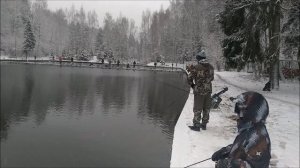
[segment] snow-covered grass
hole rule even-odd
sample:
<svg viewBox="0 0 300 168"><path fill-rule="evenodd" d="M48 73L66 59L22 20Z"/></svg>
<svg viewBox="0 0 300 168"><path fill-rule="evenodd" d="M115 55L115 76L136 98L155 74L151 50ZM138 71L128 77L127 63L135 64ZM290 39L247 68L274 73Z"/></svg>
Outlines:
<svg viewBox="0 0 300 168"><path fill-rule="evenodd" d="M1 55L0 57L0 61L1 60L9 59L9 56L3 55Z"/></svg>
<svg viewBox="0 0 300 168"><path fill-rule="evenodd" d="M1 55L0 58L0 60L24 60L27 58L23 57L13 57L5 55ZM49 57L37 57L36 60L53 60ZM28 60L35 60L35 58L31 56L32 57L27 57Z"/></svg>
<svg viewBox="0 0 300 168"><path fill-rule="evenodd" d="M0 60L9 60L7 59L14 60L21 60L21 58L9 57L11 56L5 55L1 55L0 58Z"/></svg>
<svg viewBox="0 0 300 168"><path fill-rule="evenodd" d="M186 65L187 64L173 63L173 67L176 68L180 68L185 69ZM157 63L157 66L160 67L172 67L172 63L167 63L163 64L161 63ZM146 65L148 66L154 66L154 62L151 62Z"/></svg>
<svg viewBox="0 0 300 168"><path fill-rule="evenodd" d="M230 89L221 96L223 100L219 108L215 110L211 110L209 123L208 123L206 131L197 132L191 131L188 127L188 125L192 125L193 111L193 94L191 92L175 128L172 152L171 167L183 167L191 164L211 157L214 152L222 147L232 143L237 134L236 122L233 118L233 104L229 99L229 97L238 95L246 91L255 91L264 95L269 103L270 113L267 119L266 127L267 127L271 140L271 152L272 156L271 160L270 167L299 167L299 81L288 81L284 83L280 82L280 91L263 92L262 89L267 81L266 79L258 81L254 80L253 75L248 73L226 72L216 72L214 81L213 82L213 92L217 92L226 86ZM193 166L196 167L214 167L215 163L209 160Z"/></svg>

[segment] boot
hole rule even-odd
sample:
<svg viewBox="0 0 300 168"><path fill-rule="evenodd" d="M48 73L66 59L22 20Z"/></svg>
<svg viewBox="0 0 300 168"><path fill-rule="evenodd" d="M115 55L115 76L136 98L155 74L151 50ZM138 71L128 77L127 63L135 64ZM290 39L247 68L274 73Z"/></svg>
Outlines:
<svg viewBox="0 0 300 168"><path fill-rule="evenodd" d="M206 122L205 124L203 123L202 122L201 127L203 130L206 130Z"/></svg>
<svg viewBox="0 0 300 168"><path fill-rule="evenodd" d="M190 129L196 131L200 131L200 124L194 124L193 126L189 126Z"/></svg>

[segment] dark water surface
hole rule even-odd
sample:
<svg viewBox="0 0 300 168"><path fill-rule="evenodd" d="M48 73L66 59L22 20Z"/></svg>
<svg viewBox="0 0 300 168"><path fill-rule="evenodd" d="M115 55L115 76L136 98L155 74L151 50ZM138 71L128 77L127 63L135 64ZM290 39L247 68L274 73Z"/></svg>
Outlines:
<svg viewBox="0 0 300 168"><path fill-rule="evenodd" d="M186 83L186 75L177 73L137 71L106 70L91 68L57 67L58 66L1 64L1 167L13 166L20 167L158 167L164 167L169 166L174 127L177 118L180 114L188 95L182 88L188 90Z"/></svg>

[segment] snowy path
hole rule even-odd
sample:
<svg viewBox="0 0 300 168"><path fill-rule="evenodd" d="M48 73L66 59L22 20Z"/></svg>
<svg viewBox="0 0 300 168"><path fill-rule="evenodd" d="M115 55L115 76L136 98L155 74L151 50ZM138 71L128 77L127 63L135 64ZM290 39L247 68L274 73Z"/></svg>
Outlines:
<svg viewBox="0 0 300 168"><path fill-rule="evenodd" d="M296 100L298 99L294 99L295 101L293 102L284 100L280 98L272 97L265 94L264 96L267 98L275 100L280 101L283 103L285 103L293 105L299 106L299 101ZM228 81L223 78L218 74L216 74L217 77L225 83L227 83L227 84L238 88L245 91L251 91L251 90L244 87L239 86L233 83ZM262 89L264 85L263 86L263 82L262 85L261 89ZM261 91L255 90L258 92L259 92ZM267 91L266 93L268 93Z"/></svg>
<svg viewBox="0 0 300 168"><path fill-rule="evenodd" d="M246 73L226 72L217 72L213 84L213 88L214 92L221 90L223 87L228 86L229 90L221 96L223 100L220 106L220 109L212 110L210 114L210 121L206 131L196 132L190 130L187 126L192 125L193 111L192 113L193 103L193 95L191 92L175 128L171 162L171 167L183 167L191 164L211 157L212 153L220 148L233 142L236 135L236 122L232 119L233 115L233 104L227 99L231 96L235 96L247 90L256 91L262 93L268 101L270 108L270 113L266 124L271 140L271 149L272 157L270 167L299 167L299 83L284 83L280 85L280 91L264 92L260 92L266 81L255 81L251 79L251 75ZM195 167L214 167L214 162L209 160L194 166Z"/></svg>

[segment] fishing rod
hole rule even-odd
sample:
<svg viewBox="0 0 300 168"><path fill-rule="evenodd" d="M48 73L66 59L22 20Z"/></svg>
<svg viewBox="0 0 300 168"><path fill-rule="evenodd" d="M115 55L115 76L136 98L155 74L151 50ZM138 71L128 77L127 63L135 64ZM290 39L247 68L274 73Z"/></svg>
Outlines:
<svg viewBox="0 0 300 168"><path fill-rule="evenodd" d="M190 90L187 90L183 88L179 87L176 86L168 83L161 80L157 80L157 81L169 86L178 90L183 91L189 93L190 93Z"/></svg>
<svg viewBox="0 0 300 168"><path fill-rule="evenodd" d="M208 158L203 160L192 164L184 167L185 168L187 168L192 166L206 161L211 159L212 158Z"/></svg>

